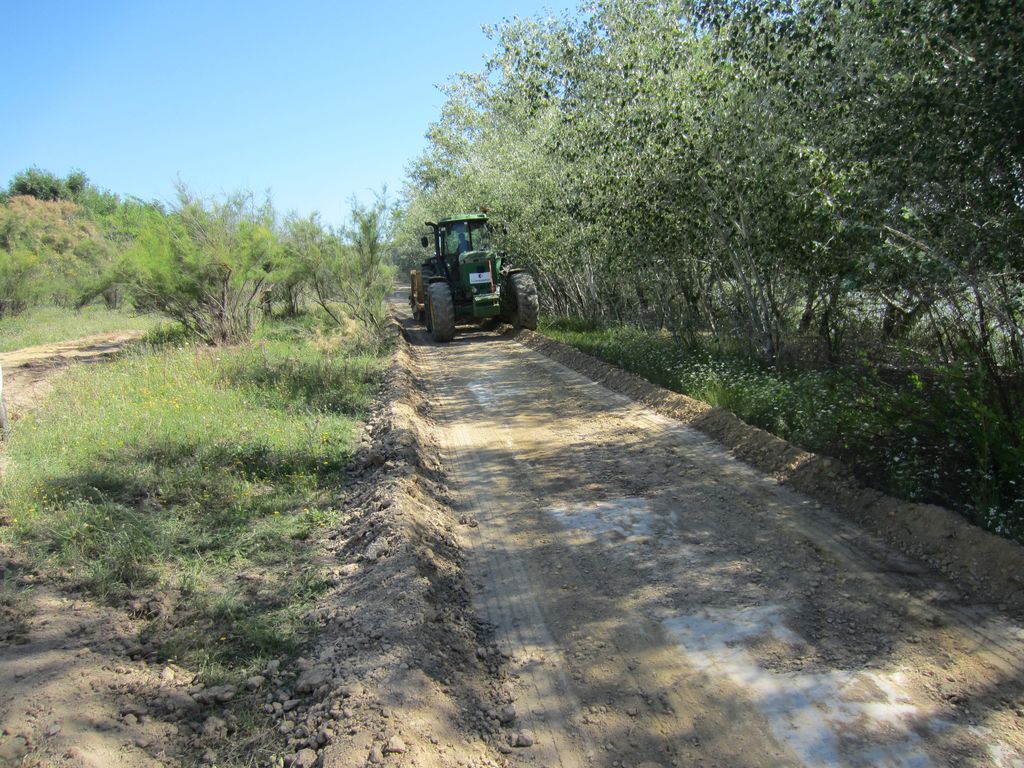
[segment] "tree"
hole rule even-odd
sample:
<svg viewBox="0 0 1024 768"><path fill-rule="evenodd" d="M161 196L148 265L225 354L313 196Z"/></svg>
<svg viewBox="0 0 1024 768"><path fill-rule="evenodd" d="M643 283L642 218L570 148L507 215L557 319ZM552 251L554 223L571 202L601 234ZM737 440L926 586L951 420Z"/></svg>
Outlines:
<svg viewBox="0 0 1024 768"><path fill-rule="evenodd" d="M369 207L353 199L349 225L339 233L324 228L315 215L305 219L292 219L286 222L285 249L294 263L295 274L300 274L309 286L315 301L338 326L344 325L343 315L355 321L371 332L372 336L379 337L387 322L386 297L391 288L395 270L389 263L393 215L382 193Z"/></svg>
<svg viewBox="0 0 1024 768"><path fill-rule="evenodd" d="M680 339L710 338L770 362L799 359L805 349L837 365L856 358L856 345L870 344L879 354L898 355L911 343L936 363L978 357L999 389L1024 362L1024 209L1023 107L1015 95L1024 85L1024 63L1014 52L1024 32L1024 19L1010 0L981 8L955 0L914 0L910 2L747 0L600 0L580 19L513 20L492 31L497 47L484 72L455 77L425 154L411 166L403 237L412 239L424 217L485 204L510 223L509 249L535 271L549 309L669 328Z"/></svg>
<svg viewBox="0 0 1024 768"><path fill-rule="evenodd" d="M272 275L274 298L285 303L286 311L291 316L298 315L303 296L307 291L312 291L315 300L328 314L332 315L329 303L331 282L335 279L332 264L340 247L337 238L320 220L319 214L314 213L304 218L292 214L285 219L281 240L284 257Z"/></svg>
<svg viewBox="0 0 1024 768"><path fill-rule="evenodd" d="M386 298L391 289L395 271L389 264L388 251L393 223L393 213L388 207L385 194L381 193L372 205L365 206L353 200L351 212L351 222L344 234L347 246L342 249L339 261L337 299L351 317L378 334L382 332L387 320Z"/></svg>
<svg viewBox="0 0 1024 768"><path fill-rule="evenodd" d="M5 253L0 268L0 316L18 313L44 297L64 306L75 305L81 294L83 283L109 247L97 227L79 205L69 201L46 201L30 196L13 196L0 206L0 252Z"/></svg>
<svg viewBox="0 0 1024 768"><path fill-rule="evenodd" d="M144 221L139 235L126 254L122 273L138 308L159 311L180 322L188 331L211 345L240 342L248 338L254 328L257 311L279 252L279 245L274 232L274 212L269 200L258 205L251 194L235 194L223 200L202 200L179 185L177 206L166 216L152 209L143 212Z"/></svg>
<svg viewBox="0 0 1024 768"><path fill-rule="evenodd" d="M89 190L93 189L86 174L79 170L73 170L63 179L50 172L34 166L15 174L8 186L7 196L28 196L45 201L71 200L76 201Z"/></svg>
<svg viewBox="0 0 1024 768"><path fill-rule="evenodd" d="M8 196L27 196L46 201L55 201L65 199L69 199L71 195L65 182L53 174L36 167L32 167L15 175L8 187Z"/></svg>

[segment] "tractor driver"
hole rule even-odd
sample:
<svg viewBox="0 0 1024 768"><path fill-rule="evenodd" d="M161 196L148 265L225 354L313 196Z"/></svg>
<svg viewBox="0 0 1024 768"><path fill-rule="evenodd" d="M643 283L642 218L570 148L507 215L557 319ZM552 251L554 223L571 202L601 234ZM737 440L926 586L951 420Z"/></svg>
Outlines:
<svg viewBox="0 0 1024 768"><path fill-rule="evenodd" d="M446 250L449 255L456 255L461 254L469 250L469 246L467 238L465 224L463 223L458 223L449 230L447 237L447 245Z"/></svg>

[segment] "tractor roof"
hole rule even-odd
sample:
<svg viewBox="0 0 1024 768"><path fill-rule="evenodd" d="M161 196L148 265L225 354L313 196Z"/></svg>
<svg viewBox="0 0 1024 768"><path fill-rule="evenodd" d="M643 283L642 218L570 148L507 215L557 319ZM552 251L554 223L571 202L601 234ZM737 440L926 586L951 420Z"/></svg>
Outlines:
<svg viewBox="0 0 1024 768"><path fill-rule="evenodd" d="M483 213L471 213L467 214L461 214L442 218L438 220L438 224L445 224L463 221L487 221L487 215Z"/></svg>

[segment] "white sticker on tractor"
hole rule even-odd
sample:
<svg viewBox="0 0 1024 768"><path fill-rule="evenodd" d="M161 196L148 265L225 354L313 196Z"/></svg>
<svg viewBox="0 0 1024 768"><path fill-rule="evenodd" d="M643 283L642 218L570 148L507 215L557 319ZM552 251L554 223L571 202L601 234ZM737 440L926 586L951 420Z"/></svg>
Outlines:
<svg viewBox="0 0 1024 768"><path fill-rule="evenodd" d="M469 279L471 284L490 284L491 280L491 276L489 272L482 272L478 273L469 273Z"/></svg>

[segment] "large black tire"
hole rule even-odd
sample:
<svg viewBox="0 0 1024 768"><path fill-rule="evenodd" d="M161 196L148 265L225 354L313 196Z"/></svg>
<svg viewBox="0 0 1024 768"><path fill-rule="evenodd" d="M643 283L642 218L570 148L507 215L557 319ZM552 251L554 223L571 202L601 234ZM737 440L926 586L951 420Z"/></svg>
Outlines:
<svg viewBox="0 0 1024 768"><path fill-rule="evenodd" d="M509 314L509 319L514 327L535 330L538 324L539 310L539 300L536 285L531 275L521 272L512 275L510 279L514 301L514 306Z"/></svg>
<svg viewBox="0 0 1024 768"><path fill-rule="evenodd" d="M428 308L429 316L428 320L433 339L439 342L449 342L453 339L455 331L455 320L453 299L449 286L446 282L436 282L429 285L428 290Z"/></svg>

